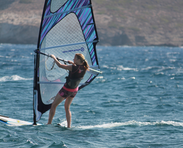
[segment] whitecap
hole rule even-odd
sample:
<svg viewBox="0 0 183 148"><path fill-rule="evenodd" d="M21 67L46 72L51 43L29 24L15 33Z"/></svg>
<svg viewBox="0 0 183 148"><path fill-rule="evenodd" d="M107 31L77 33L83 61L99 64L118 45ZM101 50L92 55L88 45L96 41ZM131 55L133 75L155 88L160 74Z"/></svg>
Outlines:
<svg viewBox="0 0 183 148"><path fill-rule="evenodd" d="M12 81L16 81L27 80L34 80L31 78L24 78L17 75L13 75L11 76L5 76L0 78L0 82Z"/></svg>
<svg viewBox="0 0 183 148"><path fill-rule="evenodd" d="M108 69L110 67L108 65L104 65L101 67L106 68Z"/></svg>
<svg viewBox="0 0 183 148"><path fill-rule="evenodd" d="M125 78L123 76L122 78L118 78L118 80L122 79L120 80L125 80Z"/></svg>
<svg viewBox="0 0 183 148"><path fill-rule="evenodd" d="M122 70L127 71L138 71L138 69L136 68L123 67L123 65L121 65L117 67L117 70L122 71Z"/></svg>
<svg viewBox="0 0 183 148"><path fill-rule="evenodd" d="M132 120L132 121L123 122L105 123L100 125L96 125L84 126L80 126L76 128L82 129L86 129L101 128L111 128L123 126L134 125L147 125L152 123L146 122L140 122Z"/></svg>
<svg viewBox="0 0 183 148"><path fill-rule="evenodd" d="M172 62L176 62L176 60L175 59L171 59L168 61Z"/></svg>
<svg viewBox="0 0 183 148"><path fill-rule="evenodd" d="M149 67L145 68L142 68L142 70L150 70L154 68L155 67Z"/></svg>
<svg viewBox="0 0 183 148"><path fill-rule="evenodd" d="M103 79L103 76L98 76L95 78L99 79Z"/></svg>
<svg viewBox="0 0 183 148"><path fill-rule="evenodd" d="M15 51L15 49L11 49L10 51Z"/></svg>
<svg viewBox="0 0 183 148"><path fill-rule="evenodd" d="M79 126L74 128L86 130L87 129L102 128L112 128L116 127L133 125L136 126L141 126L156 125L168 125L175 126L179 126L183 127L183 123L182 122L168 121L164 121L148 122L143 122L132 120L133 121L122 122L106 123L98 125L81 126Z"/></svg>
<svg viewBox="0 0 183 148"><path fill-rule="evenodd" d="M182 126L183 128L183 123L179 122L171 121L160 121L162 122L158 122L158 124L165 125L179 126Z"/></svg>
<svg viewBox="0 0 183 148"><path fill-rule="evenodd" d="M59 125L62 127L67 127L67 121L64 121L58 124Z"/></svg>

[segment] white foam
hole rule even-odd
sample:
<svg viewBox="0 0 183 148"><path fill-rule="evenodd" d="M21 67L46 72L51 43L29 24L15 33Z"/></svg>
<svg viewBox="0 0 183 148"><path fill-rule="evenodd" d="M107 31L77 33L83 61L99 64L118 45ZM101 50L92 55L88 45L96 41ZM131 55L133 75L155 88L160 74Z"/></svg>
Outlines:
<svg viewBox="0 0 183 148"><path fill-rule="evenodd" d="M135 68L124 67L121 65L117 67L117 70L122 71L122 70L127 71L139 71L137 70L139 69Z"/></svg>
<svg viewBox="0 0 183 148"><path fill-rule="evenodd" d="M118 80L122 79L120 80L125 80L125 78L123 76L122 78L118 78Z"/></svg>
<svg viewBox="0 0 183 148"><path fill-rule="evenodd" d="M142 70L150 70L156 67L148 67L146 68L142 68Z"/></svg>
<svg viewBox="0 0 183 148"><path fill-rule="evenodd" d="M130 126L128 125L141 126L156 125L167 125L178 126L182 126L183 128L183 123L179 122L171 121L164 121L148 122L142 122L131 120L133 121L122 122L106 123L100 125L96 125L82 126L76 127L79 129L85 129L83 130L87 129L102 128L111 128L123 126Z"/></svg>
<svg viewBox="0 0 183 148"><path fill-rule="evenodd" d="M58 124L59 125L62 127L67 127L67 121L66 120Z"/></svg>
<svg viewBox="0 0 183 148"><path fill-rule="evenodd" d="M29 80L34 80L31 78L24 78L17 75L13 75L11 76L5 76L0 78L0 82L12 81L16 81Z"/></svg>
<svg viewBox="0 0 183 148"><path fill-rule="evenodd" d="M104 65L101 67L106 68L108 69L110 67L108 65Z"/></svg>
<svg viewBox="0 0 183 148"><path fill-rule="evenodd" d="M119 65L116 67L109 67L108 65L104 65L101 67L114 70L123 71L121 70L128 71L138 71L138 69L137 68L123 67L123 65Z"/></svg>
<svg viewBox="0 0 183 148"><path fill-rule="evenodd" d="M171 121L162 121L158 124L163 124L175 126L182 126L183 128L183 123L179 122Z"/></svg>
<svg viewBox="0 0 183 148"><path fill-rule="evenodd" d="M99 79L103 79L103 76L98 76L95 78Z"/></svg>

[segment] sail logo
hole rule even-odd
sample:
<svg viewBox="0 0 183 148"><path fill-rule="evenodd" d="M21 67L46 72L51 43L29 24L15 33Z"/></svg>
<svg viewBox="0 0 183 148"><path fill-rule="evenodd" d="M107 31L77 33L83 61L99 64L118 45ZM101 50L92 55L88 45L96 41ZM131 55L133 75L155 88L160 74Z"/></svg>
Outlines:
<svg viewBox="0 0 183 148"><path fill-rule="evenodd" d="M79 51L84 52L85 49L82 47L79 49L75 49L66 51L62 51L64 52L62 53L73 52Z"/></svg>

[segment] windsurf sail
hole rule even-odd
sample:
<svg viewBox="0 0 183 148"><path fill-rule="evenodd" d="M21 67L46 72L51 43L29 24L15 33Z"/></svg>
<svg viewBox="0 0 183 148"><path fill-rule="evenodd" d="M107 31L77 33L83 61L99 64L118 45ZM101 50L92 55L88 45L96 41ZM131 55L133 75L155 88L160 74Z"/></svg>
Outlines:
<svg viewBox="0 0 183 148"><path fill-rule="evenodd" d="M91 83L99 73L99 67L96 50L96 45L98 41L98 37L95 22L93 13L91 0L45 0L45 3L43 11L42 18L37 46L34 63L34 82L33 103L34 125L40 119L42 114L49 110L52 102L48 101L55 96L65 83L65 78L68 74L68 71L62 69L57 67L54 63L53 59L46 55L54 54L55 56L65 60L73 60L75 53L82 53L85 57L88 62L91 69L93 69L93 73L92 71L87 72L84 77L79 86L79 90Z"/></svg>

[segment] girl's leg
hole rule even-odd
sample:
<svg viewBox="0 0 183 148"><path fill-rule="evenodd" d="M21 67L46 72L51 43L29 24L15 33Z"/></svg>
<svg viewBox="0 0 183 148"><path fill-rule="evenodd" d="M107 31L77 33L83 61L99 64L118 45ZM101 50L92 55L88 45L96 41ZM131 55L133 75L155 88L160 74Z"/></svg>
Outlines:
<svg viewBox="0 0 183 148"><path fill-rule="evenodd" d="M66 98L61 97L59 93L58 93L55 98L54 102L52 103L51 108L49 113L49 117L48 122L47 124L51 124L54 116L55 115L56 107Z"/></svg>
<svg viewBox="0 0 183 148"><path fill-rule="evenodd" d="M65 108L67 123L67 127L70 128L71 126L71 114L70 107L71 103L74 98L75 97L68 97L65 102Z"/></svg>

